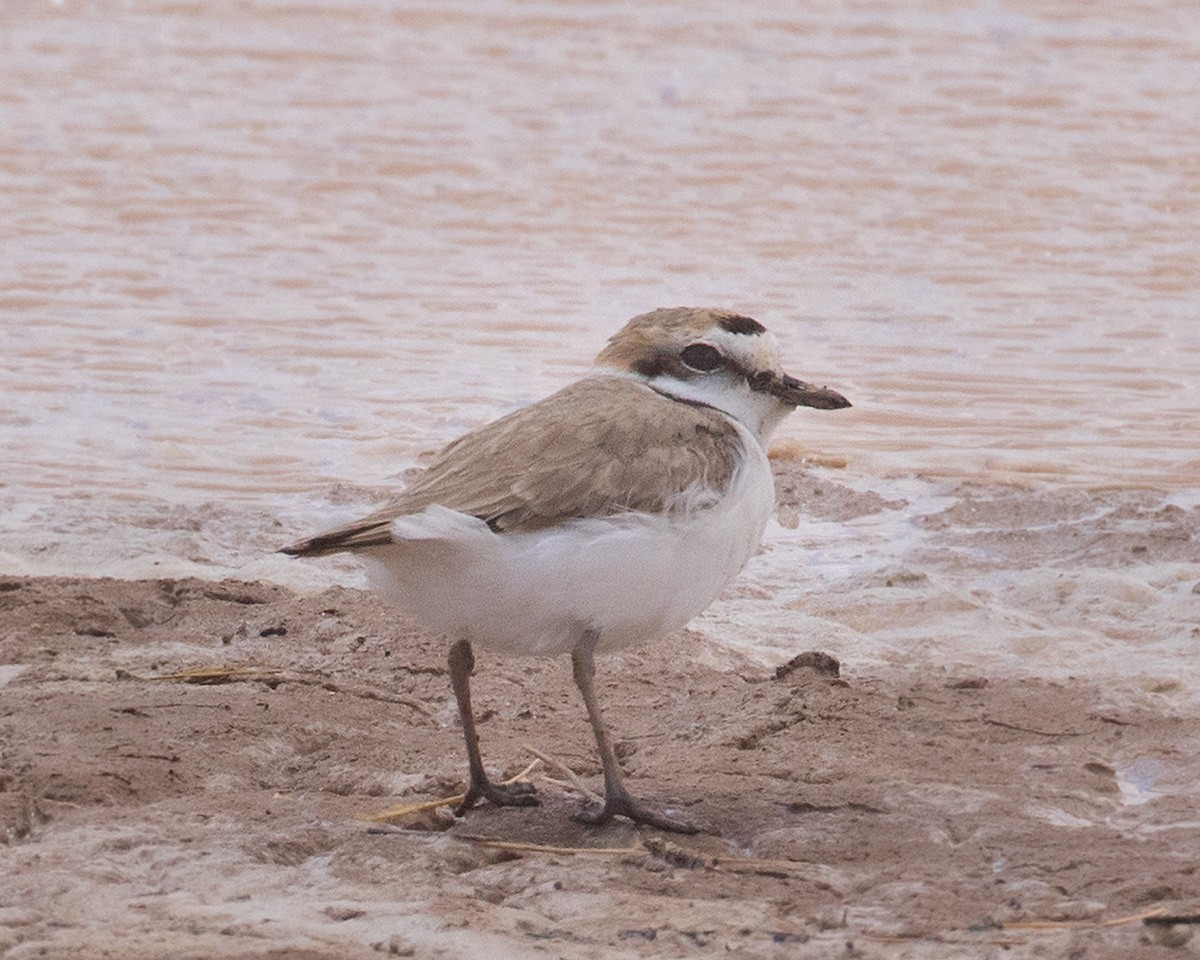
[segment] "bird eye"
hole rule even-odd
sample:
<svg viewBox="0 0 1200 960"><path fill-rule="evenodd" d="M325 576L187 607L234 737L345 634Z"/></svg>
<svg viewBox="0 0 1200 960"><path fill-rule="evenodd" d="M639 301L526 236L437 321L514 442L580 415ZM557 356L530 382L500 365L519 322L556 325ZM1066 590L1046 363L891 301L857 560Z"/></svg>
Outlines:
<svg viewBox="0 0 1200 960"><path fill-rule="evenodd" d="M714 347L705 343L694 343L683 349L680 354L680 359L689 369L700 372L712 372L722 365L723 358L720 352Z"/></svg>

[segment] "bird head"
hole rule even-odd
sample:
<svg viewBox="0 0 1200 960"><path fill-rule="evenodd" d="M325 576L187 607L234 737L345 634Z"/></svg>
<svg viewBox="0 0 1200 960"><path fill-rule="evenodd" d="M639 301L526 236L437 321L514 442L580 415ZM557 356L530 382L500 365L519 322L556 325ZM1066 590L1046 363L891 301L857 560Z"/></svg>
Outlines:
<svg viewBox="0 0 1200 960"><path fill-rule="evenodd" d="M799 406L827 409L845 408L851 405L840 393L802 381L780 370L777 339L757 320L722 309L679 307L658 309L632 318L609 342L596 359L597 365L635 376L660 393L680 401L705 405L725 412L765 439L784 416Z"/></svg>

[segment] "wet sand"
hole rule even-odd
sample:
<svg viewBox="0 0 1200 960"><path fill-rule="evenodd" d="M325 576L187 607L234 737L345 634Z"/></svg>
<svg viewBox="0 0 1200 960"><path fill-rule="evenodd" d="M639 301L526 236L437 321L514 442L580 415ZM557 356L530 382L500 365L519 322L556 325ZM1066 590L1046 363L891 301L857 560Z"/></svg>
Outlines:
<svg viewBox="0 0 1200 960"><path fill-rule="evenodd" d="M1187 954L1191 927L1145 924L1148 913L1189 914L1199 906L1196 740L1200 733L1188 691L1165 675L1138 678L1137 645L1193 643L1199 510L1164 507L1149 491L1050 491L961 484L926 524L931 540L903 568L862 583L851 577L796 611L792 649L753 659L695 629L600 662L600 690L634 791L696 821L699 837L672 837L618 822L596 829L571 820L582 799L558 774L535 768L541 808L476 810L457 821L443 808L378 824L360 819L392 805L453 795L461 788L465 765L441 639L424 635L369 594L341 587L303 595L265 582L4 577L0 585L0 956L247 958L459 957L485 951L503 957L1167 957ZM1036 564L1047 590L1024 587L1005 601L1027 619L1007 626L1014 638L1054 610L1084 635L1126 625L1129 655L1111 674L1039 675L1037 649L1017 643L993 664L961 663L923 636L922 617L947 616L946 592L987 566L1002 580ZM565 661L504 660L481 651L475 687L486 760L497 773L514 774L532 761L528 746L564 762L592 789L600 780L589 729ZM825 472L786 462L780 469L781 508L799 523L843 522L884 507ZM913 633L912 655L891 661L856 654L841 638L878 622ZM843 662L835 675L828 660L787 668L798 648L830 653ZM1144 575L1149 562L1176 572L1171 585ZM760 603L762 588L741 586L732 599Z"/></svg>

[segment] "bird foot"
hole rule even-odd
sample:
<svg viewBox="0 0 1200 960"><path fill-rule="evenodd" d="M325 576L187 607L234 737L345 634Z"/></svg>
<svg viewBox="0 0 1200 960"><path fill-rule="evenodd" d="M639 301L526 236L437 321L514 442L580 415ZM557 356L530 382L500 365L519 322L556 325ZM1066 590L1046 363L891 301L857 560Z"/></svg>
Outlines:
<svg viewBox="0 0 1200 960"><path fill-rule="evenodd" d="M650 809L626 794L608 795L603 805L592 805L579 812L573 817L576 821L591 825L603 824L615 816L623 816L636 823L644 824L661 830L685 834L695 834L699 832L699 828L688 822L670 817L663 813Z"/></svg>
<svg viewBox="0 0 1200 960"><path fill-rule="evenodd" d="M540 804L534 785L524 781L517 781L507 784L495 784L486 779L481 782L472 780L463 799L454 811L456 816L462 816L484 798L496 807L513 806L536 806Z"/></svg>

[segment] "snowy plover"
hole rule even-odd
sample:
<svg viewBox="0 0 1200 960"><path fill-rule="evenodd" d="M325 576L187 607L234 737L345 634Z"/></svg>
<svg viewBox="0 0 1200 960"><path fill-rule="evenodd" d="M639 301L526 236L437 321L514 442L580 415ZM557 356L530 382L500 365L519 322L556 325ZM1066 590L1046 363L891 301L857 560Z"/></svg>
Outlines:
<svg viewBox="0 0 1200 960"><path fill-rule="evenodd" d="M585 822L601 823L618 814L662 829L692 832L694 828L647 807L628 794L593 688L594 654L674 632L713 601L755 552L774 505L774 484L764 445L770 432L797 405L833 410L851 405L835 391L805 383L779 371L775 337L751 318L713 308L658 309L632 319L598 355L593 373L550 396L455 440L393 503L363 519L286 547L283 552L306 557L353 550L367 561L373 586L427 627L450 637L449 671L464 731L471 778L459 814L484 797L496 805L536 805L531 785L494 783L484 770L470 699L474 641L515 655L571 654L574 678L586 706L604 769L604 806L579 814Z"/></svg>

